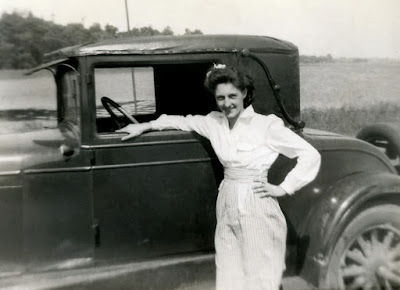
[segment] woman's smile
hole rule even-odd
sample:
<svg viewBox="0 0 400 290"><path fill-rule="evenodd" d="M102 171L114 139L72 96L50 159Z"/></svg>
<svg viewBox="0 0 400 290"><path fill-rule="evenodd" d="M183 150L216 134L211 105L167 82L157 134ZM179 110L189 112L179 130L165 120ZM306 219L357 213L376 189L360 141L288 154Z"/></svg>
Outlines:
<svg viewBox="0 0 400 290"><path fill-rule="evenodd" d="M227 116L233 112L234 112L235 108L236 107L228 107L230 108L225 108L224 111Z"/></svg>
<svg viewBox="0 0 400 290"><path fill-rule="evenodd" d="M234 125L241 112L244 110L244 99L246 96L246 91L243 92L237 88L231 83L221 83L216 87L215 94L216 101L217 105L221 112L223 112L228 119L231 128Z"/></svg>

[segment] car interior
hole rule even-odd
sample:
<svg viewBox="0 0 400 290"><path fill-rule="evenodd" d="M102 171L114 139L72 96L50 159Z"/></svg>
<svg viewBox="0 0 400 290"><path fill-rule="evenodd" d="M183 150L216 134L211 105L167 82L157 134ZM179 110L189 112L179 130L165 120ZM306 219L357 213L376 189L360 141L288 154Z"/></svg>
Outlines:
<svg viewBox="0 0 400 290"><path fill-rule="evenodd" d="M150 121L158 118L161 114L178 115L199 114L204 115L212 111L217 109L213 95L204 88L204 77L208 69L212 66L212 62L198 62L200 63L164 64L157 64L123 67L119 66L95 67L96 117L97 133L109 133L129 124L129 120L125 117L116 109L110 106L116 117L112 118L104 107L101 101L101 97L107 97L121 106L140 123Z"/></svg>

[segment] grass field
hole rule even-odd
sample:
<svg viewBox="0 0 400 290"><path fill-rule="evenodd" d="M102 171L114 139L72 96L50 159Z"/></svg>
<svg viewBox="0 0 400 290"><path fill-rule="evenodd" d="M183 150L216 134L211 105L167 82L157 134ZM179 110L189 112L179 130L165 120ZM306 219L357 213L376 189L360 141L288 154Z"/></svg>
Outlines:
<svg viewBox="0 0 400 290"><path fill-rule="evenodd" d="M400 62L387 63L372 62L370 63L343 63L321 64L305 64L300 66L302 117L308 127L315 128L353 136L365 125L381 122L396 122L400 124Z"/></svg>
<svg viewBox="0 0 400 290"><path fill-rule="evenodd" d="M302 110L302 118L305 122L307 127L330 131L346 135L353 136L363 127L370 124L385 122L397 122L400 126L400 105L383 101L372 105L368 105L357 107L349 106L321 108L309 107Z"/></svg>
<svg viewBox="0 0 400 290"><path fill-rule="evenodd" d="M304 64L300 66L302 117L308 127L330 131L353 136L365 125L378 122L400 122L400 62L369 62L362 63ZM28 77L24 77L22 71L0 71L0 133L6 133L28 131L49 127L54 127L56 123L55 110L56 106L55 89L51 74L47 71L43 71Z"/></svg>

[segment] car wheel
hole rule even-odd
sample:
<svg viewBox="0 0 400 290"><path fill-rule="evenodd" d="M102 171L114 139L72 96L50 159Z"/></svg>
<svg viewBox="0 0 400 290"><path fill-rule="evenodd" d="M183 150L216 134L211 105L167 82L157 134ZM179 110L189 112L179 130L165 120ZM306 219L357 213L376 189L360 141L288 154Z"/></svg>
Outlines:
<svg viewBox="0 0 400 290"><path fill-rule="evenodd" d="M369 208L360 213L356 218L351 221L345 229L334 247L329 260L325 279L322 288L333 289L400 289L400 206L386 204Z"/></svg>
<svg viewBox="0 0 400 290"><path fill-rule="evenodd" d="M368 126L362 129L357 133L356 137L369 143L370 143L379 148L386 154L400 174L400 126L392 123L381 123Z"/></svg>

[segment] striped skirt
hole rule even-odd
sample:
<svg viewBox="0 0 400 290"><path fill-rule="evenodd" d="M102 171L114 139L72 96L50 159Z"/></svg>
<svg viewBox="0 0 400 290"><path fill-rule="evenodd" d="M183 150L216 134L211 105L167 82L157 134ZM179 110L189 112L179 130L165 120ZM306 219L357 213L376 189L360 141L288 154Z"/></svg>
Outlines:
<svg viewBox="0 0 400 290"><path fill-rule="evenodd" d="M285 218L276 199L272 197L260 198L252 189L254 178L260 175L260 171L238 168L225 168L225 176L220 186L217 202L217 224L215 238L217 281L217 290L250 289L269 289L278 290L285 267L285 254L287 229Z"/></svg>

